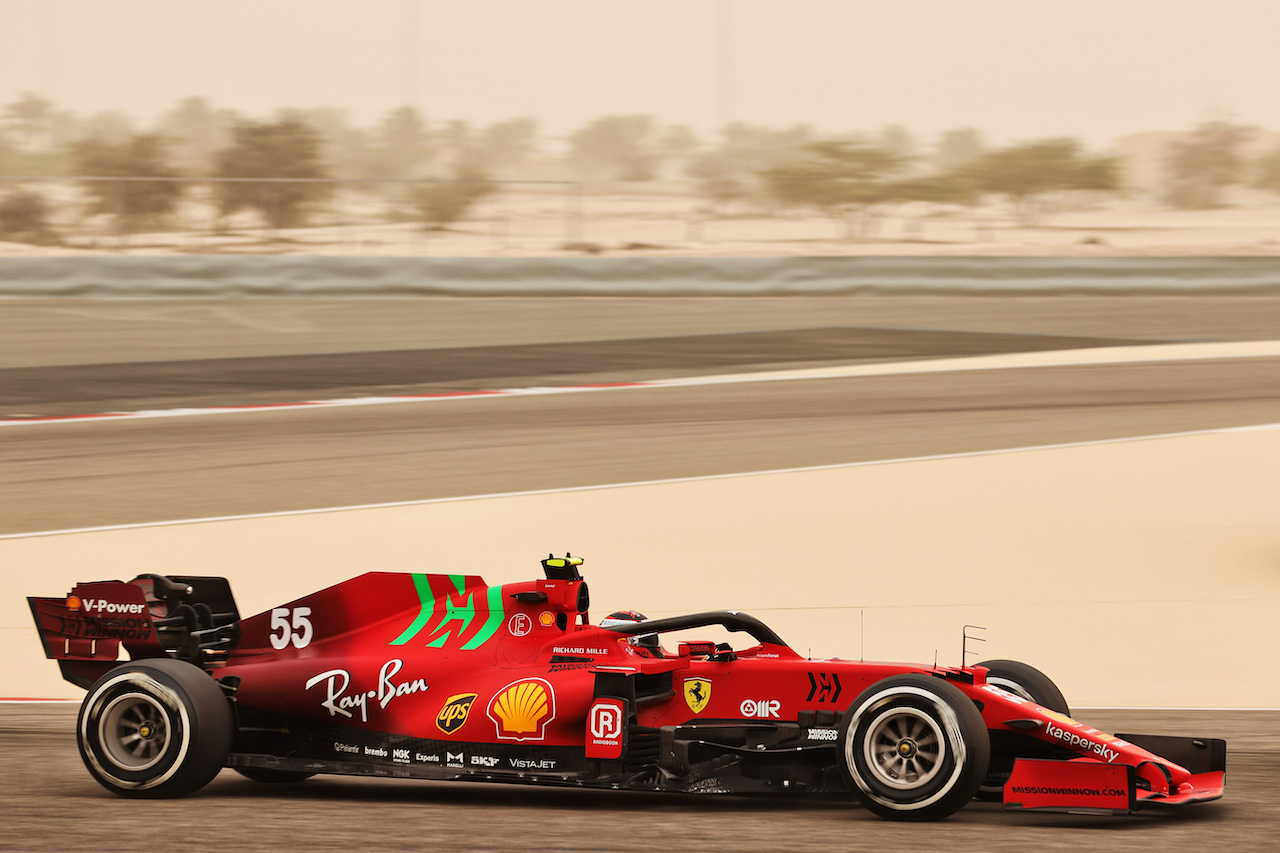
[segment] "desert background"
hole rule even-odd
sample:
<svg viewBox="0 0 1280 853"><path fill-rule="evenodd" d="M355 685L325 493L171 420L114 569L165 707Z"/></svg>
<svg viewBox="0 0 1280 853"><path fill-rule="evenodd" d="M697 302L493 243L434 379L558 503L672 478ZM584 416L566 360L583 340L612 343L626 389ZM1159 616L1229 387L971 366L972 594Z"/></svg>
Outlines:
<svg viewBox="0 0 1280 853"><path fill-rule="evenodd" d="M1280 25L1277 8L1254 0L1100 3L908 0L892 7L814 0L787 12L765 0L620 3L390 0L361 4L276 0L265 13L240 0L210 10L146 1L4 0L0 76L0 255L288 254L457 257L603 255L745 256L930 255L1097 256L1276 255L1280 250L1280 119L1269 85L1280 69L1264 34Z"/></svg>

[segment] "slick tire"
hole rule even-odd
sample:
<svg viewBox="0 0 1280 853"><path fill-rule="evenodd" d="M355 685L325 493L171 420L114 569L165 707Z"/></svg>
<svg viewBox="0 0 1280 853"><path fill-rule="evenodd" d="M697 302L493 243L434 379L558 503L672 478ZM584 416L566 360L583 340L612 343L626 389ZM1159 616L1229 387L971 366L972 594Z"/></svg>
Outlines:
<svg viewBox="0 0 1280 853"><path fill-rule="evenodd" d="M133 662L111 670L90 688L77 719L77 738L82 759L94 779L113 793L130 798L174 798L189 795L211 781L222 768L232 743L234 724L231 708L221 689L206 672L188 663L168 658Z"/></svg>
<svg viewBox="0 0 1280 853"><path fill-rule="evenodd" d="M871 812L885 819L908 821L942 820L971 801L986 775L990 751L987 729L974 702L955 686L931 675L907 674L884 679L868 687L851 705L840 727L840 770L856 799Z"/></svg>
<svg viewBox="0 0 1280 853"><path fill-rule="evenodd" d="M1048 676L1028 664L1011 660L988 660L976 665L989 668L987 679L989 683L1069 717L1071 712L1067 702L1060 690ZM992 743L992 756L987 776L977 794L978 800L999 801L1003 798L1003 787L1012 772L1016 758L1023 752L1030 751L1032 755L1045 751L1039 742L1022 735L1006 733Z"/></svg>

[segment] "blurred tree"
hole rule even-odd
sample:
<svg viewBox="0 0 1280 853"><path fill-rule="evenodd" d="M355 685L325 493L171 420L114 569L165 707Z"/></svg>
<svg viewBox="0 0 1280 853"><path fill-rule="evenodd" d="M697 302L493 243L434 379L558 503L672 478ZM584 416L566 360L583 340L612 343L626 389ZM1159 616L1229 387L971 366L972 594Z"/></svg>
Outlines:
<svg viewBox="0 0 1280 853"><path fill-rule="evenodd" d="M980 131L971 127L962 127L943 132L935 145L932 159L936 168L945 171L953 170L971 162L985 152L985 144Z"/></svg>
<svg viewBox="0 0 1280 853"><path fill-rule="evenodd" d="M32 176L65 174L72 170L68 148L77 135L76 121L69 113L57 110L52 102L32 93L25 93L0 112L0 172L10 175L27 175Z"/></svg>
<svg viewBox="0 0 1280 853"><path fill-rule="evenodd" d="M904 162L909 162L917 157L917 145L914 135L904 126L897 124L892 124L884 126L873 143L879 147L893 152L902 158Z"/></svg>
<svg viewBox="0 0 1280 853"><path fill-rule="evenodd" d="M318 107L304 110L291 109L279 111L278 120L290 120L308 127L316 133L319 143L319 161L327 176L341 180L356 180L379 176L383 165L371 133L354 125L345 109L334 107Z"/></svg>
<svg viewBox="0 0 1280 853"><path fill-rule="evenodd" d="M906 160L897 152L855 140L828 140L808 144L797 150L793 159L783 164L765 170L760 174L769 190L781 204L816 208L843 226L845 238L851 240L870 229L880 204L897 200L898 185L893 182L906 168Z"/></svg>
<svg viewBox="0 0 1280 853"><path fill-rule="evenodd" d="M1222 206L1222 194L1226 187L1242 180L1245 162L1240 150L1248 135L1248 128L1219 120L1202 123L1186 140L1172 143L1167 165L1166 199L1176 207L1187 209L1202 209Z"/></svg>
<svg viewBox="0 0 1280 853"><path fill-rule="evenodd" d="M1059 138L1021 144L989 152L961 167L962 172L982 191L1004 195L1013 203L1019 222L1028 225L1036 224L1045 216L1048 194L1070 190L1088 190L1111 191L1120 188L1120 167L1118 158L1083 154L1078 140Z"/></svg>
<svg viewBox="0 0 1280 853"><path fill-rule="evenodd" d="M695 131L684 125L672 125L665 128L656 144L657 153L661 164L661 176L665 179L678 178L682 175L687 175L700 154L701 142Z"/></svg>
<svg viewBox="0 0 1280 853"><path fill-rule="evenodd" d="M524 117L490 124L481 134L475 150L468 152L466 159L483 159L487 171L516 167L533 153L537 139L538 125L536 120L528 117Z"/></svg>
<svg viewBox="0 0 1280 853"><path fill-rule="evenodd" d="M318 132L296 115L285 114L273 122L240 121L234 126L231 145L218 154L216 177L240 179L252 178L285 179L266 182L242 181L220 182L214 185L221 213L226 215L245 208L258 210L273 228L293 227L305 223L308 206L331 196L332 185L318 181L327 177L321 156L321 139Z"/></svg>
<svg viewBox="0 0 1280 853"><path fill-rule="evenodd" d="M680 160L687 160L699 150L701 143L695 131L685 125L675 125L666 127L658 143L658 147L663 157Z"/></svg>
<svg viewBox="0 0 1280 853"><path fill-rule="evenodd" d="M695 180L695 189L698 194L719 205L726 205L749 198L753 188L745 178L744 173L721 152L709 152L692 160L686 168L686 173Z"/></svg>
<svg viewBox="0 0 1280 853"><path fill-rule="evenodd" d="M462 152L474 150L476 142L475 134L469 122L462 120L450 120L434 135L440 144L456 157Z"/></svg>
<svg viewBox="0 0 1280 853"><path fill-rule="evenodd" d="M1280 147L1256 159L1252 165L1252 176L1251 185L1256 188L1280 194Z"/></svg>
<svg viewBox="0 0 1280 853"><path fill-rule="evenodd" d="M51 142L50 135L56 111L53 102L35 93L27 91L21 94L18 99L6 106L4 112L5 126L13 131L13 138L17 147L32 151L48 148Z"/></svg>
<svg viewBox="0 0 1280 853"><path fill-rule="evenodd" d="M49 207L42 195L31 191L19 188L8 193L0 202L0 241L4 241L40 245L58 244L58 236L49 223Z"/></svg>
<svg viewBox="0 0 1280 853"><path fill-rule="evenodd" d="M429 130L426 121L414 107L404 106L391 111L381 120L374 134L377 165L371 172L370 176L392 179L407 179L417 176L432 154Z"/></svg>
<svg viewBox="0 0 1280 853"><path fill-rule="evenodd" d="M650 181L655 177L659 160L656 135L657 125L653 118L647 115L614 115L598 119L576 131L570 138L570 163L587 180L616 180L630 182Z"/></svg>
<svg viewBox="0 0 1280 853"><path fill-rule="evenodd" d="M428 229L440 230L453 223L464 219L476 203L497 191L497 185L489 180L482 153L474 153L468 157L461 158L455 164L452 180L425 183L415 190L414 201Z"/></svg>
<svg viewBox="0 0 1280 853"><path fill-rule="evenodd" d="M122 141L89 137L81 140L76 146L76 168L82 176L127 179L121 180L83 181L83 190L93 201L89 210L94 214L105 214L115 217L118 233L130 233L148 227L154 227L177 207L183 192L182 182L175 180L180 175L169 163L164 141L158 134L136 134ZM152 177L160 180L136 180Z"/></svg>
<svg viewBox="0 0 1280 853"><path fill-rule="evenodd" d="M719 143L715 148L691 158L686 168L687 175L695 179L695 189L701 195L717 204L728 204L742 201L773 202L772 198L762 186L760 173L789 161L796 150L814 141L812 132L806 125L796 125L789 128L778 129L732 122L721 129Z"/></svg>
<svg viewBox="0 0 1280 853"><path fill-rule="evenodd" d="M959 172L940 172L892 182L887 185L884 195L888 200L906 202L916 201L937 204L970 205L976 204L980 199L980 193L976 184L972 179Z"/></svg>
<svg viewBox="0 0 1280 853"><path fill-rule="evenodd" d="M188 97L161 115L156 129L168 140L174 166L185 175L193 177L209 177L215 172L217 153L228 146L231 138L231 130L237 119L235 111L215 108L210 101L202 97Z"/></svg>
<svg viewBox="0 0 1280 853"><path fill-rule="evenodd" d="M94 114L84 120L77 123L76 132L76 140L72 146L78 152L86 146L103 146L120 147L126 145L138 135L133 119L128 115L120 111L103 111Z"/></svg>
<svg viewBox="0 0 1280 853"><path fill-rule="evenodd" d="M9 141L3 129L4 128L0 128L0 174L7 175L11 175L16 174L18 159L17 153Z"/></svg>

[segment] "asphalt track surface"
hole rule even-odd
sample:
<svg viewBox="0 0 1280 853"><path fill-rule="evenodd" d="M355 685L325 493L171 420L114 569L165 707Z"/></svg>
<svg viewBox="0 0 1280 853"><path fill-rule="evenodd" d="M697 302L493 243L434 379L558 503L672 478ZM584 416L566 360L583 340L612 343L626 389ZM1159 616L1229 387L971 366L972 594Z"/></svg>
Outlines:
<svg viewBox="0 0 1280 853"><path fill-rule="evenodd" d="M727 473L1280 422L1280 358L1161 363L1143 363L482 399L386 407L250 412L219 417L18 425L0 429L0 534ZM0 303L0 419L103 411L273 403L389 393L626 381L712 373L1145 343L1265 340L1280 338L1280 299L1261 297L901 297L702 299L506 299L147 301L91 302L17 300ZM978 803L939 825L886 824L845 803L675 797L549 789L329 778L287 788L258 786L227 771L201 794L179 802L118 800L97 787L79 764L70 706L0 705L0 850L132 850L155 845L228 849L671 850L897 849L1028 850L1270 849L1280 806L1280 714L1265 712L1080 712L1103 729L1227 736L1229 746L1228 799L1175 813L1112 819L1007 814Z"/></svg>
<svg viewBox="0 0 1280 853"><path fill-rule="evenodd" d="M150 848L189 850L393 850L504 851L511 850L748 851L943 850L952 851L1185 851L1274 849L1274 828L1280 817L1280 801L1274 789L1280 762L1280 715L1249 713L1095 711L1078 715L1109 730L1182 733L1212 730L1227 737L1229 746L1227 799L1166 812L1110 817L1006 813L996 804L974 802L944 822L920 825L885 822L841 799L687 796L497 785L331 777L317 777L294 786L253 783L227 770L197 795L177 801L125 801L99 788L81 765L74 742L75 706L14 706L0 707L0 768L5 812L0 849L19 851L133 851Z"/></svg>
<svg viewBox="0 0 1280 853"><path fill-rule="evenodd" d="M399 406L250 412L213 417L0 426L0 534L523 491L909 457L1267 423L1280 420L1280 358L1086 366L641 390L531 397L471 398ZM202 300L87 302L9 300L0 312L0 420L189 407L261 405L382 395L639 381L692 375L1147 343L1270 340L1280 337L1280 297L923 297L606 299Z"/></svg>

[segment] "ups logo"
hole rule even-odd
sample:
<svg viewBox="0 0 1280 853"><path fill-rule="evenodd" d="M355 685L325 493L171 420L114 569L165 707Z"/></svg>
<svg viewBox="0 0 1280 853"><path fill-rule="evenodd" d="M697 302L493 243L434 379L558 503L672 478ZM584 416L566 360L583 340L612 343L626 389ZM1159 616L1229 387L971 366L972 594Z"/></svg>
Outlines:
<svg viewBox="0 0 1280 853"><path fill-rule="evenodd" d="M436 725L443 733L452 734L464 725L468 718L471 707L477 695L478 694L460 694L449 698L437 716Z"/></svg>

